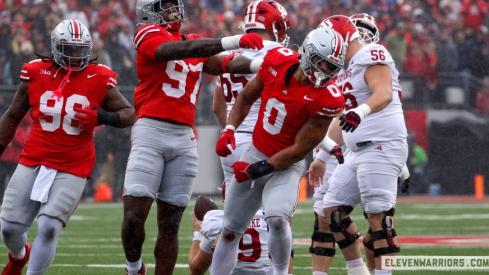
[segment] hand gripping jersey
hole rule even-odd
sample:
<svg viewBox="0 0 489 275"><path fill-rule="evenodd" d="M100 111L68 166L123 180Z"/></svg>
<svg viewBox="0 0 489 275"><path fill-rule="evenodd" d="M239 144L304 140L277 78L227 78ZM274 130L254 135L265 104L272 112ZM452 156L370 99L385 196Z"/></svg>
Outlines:
<svg viewBox="0 0 489 275"><path fill-rule="evenodd" d="M170 41L182 41L182 35L174 36L161 26L151 24L147 24L140 27L136 32L134 37L137 53L137 58L136 63L139 82L134 93L134 105L137 117L153 117L170 120L191 126L193 125L195 118L195 104L199 94L201 79L203 68L207 58L191 58L182 60L164 61L156 61L155 56L156 50L160 44ZM186 39L196 39L202 37L197 35L185 35Z"/></svg>
<svg viewBox="0 0 489 275"><path fill-rule="evenodd" d="M253 135L253 144L263 153L268 156L271 156L283 149L293 145L297 133L309 118L317 119L334 117L341 113L345 102L342 93L332 80L325 87L315 88L313 83L304 84L300 83L291 75L288 87L285 82L285 77L288 69L292 66L298 63L298 53L287 48L280 47L271 50L267 53L259 71L258 76L263 84L264 88L261 95L261 103L258 120Z"/></svg>
<svg viewBox="0 0 489 275"><path fill-rule="evenodd" d="M117 86L115 73L109 68L103 65L89 64L84 70L77 72L72 72L67 83L62 90L63 97L58 101L56 97L52 97L53 93L59 86L67 71L63 69L58 70L53 66L51 61L43 61L38 59L24 65L20 76L21 80L27 81L29 86L28 97L32 108L31 113L33 124L24 146L19 163L27 166L44 165L50 168L69 173L85 178L90 176L95 159L95 154L93 140L93 131L80 129L74 116L76 112L72 109L76 107L86 108L97 107L102 108L107 90Z"/></svg>
<svg viewBox="0 0 489 275"><path fill-rule="evenodd" d="M357 107L365 102L370 98L372 94L364 78L365 71L370 65L381 64L387 65L390 69L392 77L392 85L393 97L392 102L381 111L367 116L363 119L357 129L353 132L343 132L343 136L346 146L354 151L358 150L366 142L370 142L374 143L379 142L406 139L407 133L403 113L401 99L401 88L399 80L399 74L390 53L386 50L384 46L376 44L370 44L365 46L352 57L347 68L338 75L336 79L336 84L342 89L345 99L345 111Z"/></svg>
<svg viewBox="0 0 489 275"><path fill-rule="evenodd" d="M236 98L239 92L243 89L246 84L255 74L231 74L227 73L221 75L219 78L220 85L222 88L227 106L227 117L229 117L230 112L235 103ZM264 46L261 50L247 49L243 49L228 51L227 54L238 55L242 55L251 59L256 59L263 58L270 49L281 47L279 43L267 40L263 40ZM252 106L247 116L237 130L251 133L255 127L261 102L259 98Z"/></svg>
<svg viewBox="0 0 489 275"><path fill-rule="evenodd" d="M240 241L239 246L237 264L232 274L241 270L240 274L244 273L241 271L247 271L251 274L258 271L263 271L271 269L271 262L269 257L268 244L267 246L268 232L267 224L262 208L256 212L256 213ZM224 210L211 210L205 214L201 228L201 232L203 236L213 241L221 229L224 216Z"/></svg>

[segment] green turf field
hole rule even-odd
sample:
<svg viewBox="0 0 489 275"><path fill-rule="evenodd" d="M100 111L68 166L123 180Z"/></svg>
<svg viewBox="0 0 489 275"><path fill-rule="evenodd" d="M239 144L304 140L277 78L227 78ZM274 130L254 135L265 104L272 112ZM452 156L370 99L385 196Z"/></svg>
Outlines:
<svg viewBox="0 0 489 275"><path fill-rule="evenodd" d="M65 230L61 234L55 259L47 274L125 274L125 260L120 239L120 227L122 219L122 204L103 204L81 203ZM460 246L456 242L448 246L436 246L402 245L401 256L425 255L438 256L489 256L489 202L455 203L399 203L396 209L396 229L399 236L423 236L468 235L486 236L484 241L473 240L473 246ZM312 200L307 202L300 203L293 219L294 247L295 252L294 267L294 275L312 274L310 255L308 253L308 243L312 230L313 223ZM187 261L187 256L193 234L190 211L186 210L180 230L180 250L177 265L174 274L188 274ZM148 266L148 274L153 274L154 268L153 247L156 234L155 212L153 208L146 226L147 237L143 252L143 260ZM419 271L394 271L394 274L489 274L489 269L482 271ZM341 253L338 249L329 275L346 274L345 264ZM352 214L352 218L356 221L362 229L366 229L366 222L360 210L356 209ZM3 245L0 249L0 262L3 266L7 261L7 250ZM28 233L28 240L32 242L36 234L36 223Z"/></svg>

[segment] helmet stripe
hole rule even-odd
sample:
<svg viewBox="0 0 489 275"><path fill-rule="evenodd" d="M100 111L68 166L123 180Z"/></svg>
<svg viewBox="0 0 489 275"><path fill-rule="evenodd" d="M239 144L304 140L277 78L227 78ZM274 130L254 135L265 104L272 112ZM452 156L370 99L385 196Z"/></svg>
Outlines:
<svg viewBox="0 0 489 275"><path fill-rule="evenodd" d="M81 29L78 21L76 20L70 20L71 24L72 24L73 28L72 38L81 38L80 35L80 29Z"/></svg>

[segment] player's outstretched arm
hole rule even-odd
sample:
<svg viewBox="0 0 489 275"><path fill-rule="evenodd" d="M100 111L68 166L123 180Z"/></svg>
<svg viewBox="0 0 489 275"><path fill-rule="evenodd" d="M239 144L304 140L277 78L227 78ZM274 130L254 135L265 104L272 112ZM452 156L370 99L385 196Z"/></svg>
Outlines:
<svg viewBox="0 0 489 275"><path fill-rule="evenodd" d="M234 56L218 54L217 55L211 56L205 64L204 67L204 72L213 75L219 75L224 73L245 74L257 73L260 66L263 61L262 59L250 59L246 57L242 56Z"/></svg>
<svg viewBox="0 0 489 275"><path fill-rule="evenodd" d="M333 118L329 117L328 118L314 119L310 118L301 128L297 134L293 145L278 152L266 161L273 166L275 170L283 169L296 162L301 160L323 140L326 135L329 126Z"/></svg>
<svg viewBox="0 0 489 275"><path fill-rule="evenodd" d="M155 53L155 58L159 61L181 60L189 58L206 57L212 56L224 51L240 48L255 49L259 49L263 48L263 39L259 35L252 33L225 37L221 39L213 38L194 39L185 41L174 41L162 43L157 49Z"/></svg>
<svg viewBox="0 0 489 275"><path fill-rule="evenodd" d="M29 110L30 106L28 97L28 93L29 87L27 82L23 81L22 80L15 95L10 106L3 116L0 122L0 156L13 138L15 134L16 130L22 119Z"/></svg>

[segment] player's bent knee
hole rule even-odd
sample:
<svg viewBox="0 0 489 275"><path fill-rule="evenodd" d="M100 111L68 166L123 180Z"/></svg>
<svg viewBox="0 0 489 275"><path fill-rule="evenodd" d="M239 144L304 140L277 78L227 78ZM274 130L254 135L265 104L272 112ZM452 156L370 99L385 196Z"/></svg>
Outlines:
<svg viewBox="0 0 489 275"><path fill-rule="evenodd" d="M397 235L395 230L392 226L392 217L388 215L390 213L386 213L382 220L382 230L371 232L371 241L373 242L384 239L387 241L388 247L374 248L374 257L377 257L388 254L396 253L400 252L400 248L394 243L394 239Z"/></svg>
<svg viewBox="0 0 489 275"><path fill-rule="evenodd" d="M364 247L370 250L374 250L374 247L372 237L369 238L371 239L366 240L364 237L363 242ZM372 231L372 230L369 226L368 231L371 237Z"/></svg>
<svg viewBox="0 0 489 275"><path fill-rule="evenodd" d="M362 235L358 230L356 233L350 233L348 230L350 226L353 222L349 215L345 218L341 218L341 213L349 214L353 211L353 207L349 206L339 206L338 210L331 212L331 219L330 228L331 232L336 233L341 233L346 238L337 242L340 249L344 249L355 243L357 239Z"/></svg>

